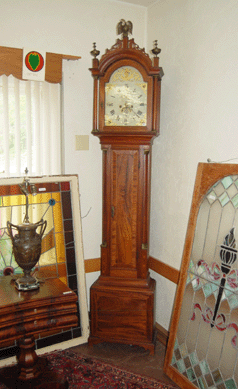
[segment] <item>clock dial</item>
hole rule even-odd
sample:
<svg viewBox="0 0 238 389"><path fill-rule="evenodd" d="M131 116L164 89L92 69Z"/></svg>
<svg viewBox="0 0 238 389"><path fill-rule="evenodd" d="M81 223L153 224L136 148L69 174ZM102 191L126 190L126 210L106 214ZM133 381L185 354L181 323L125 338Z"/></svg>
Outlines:
<svg viewBox="0 0 238 389"><path fill-rule="evenodd" d="M147 126L147 82L144 81L139 71L133 67L127 66L123 66L115 71L112 75L109 81L105 86L105 126Z"/></svg>

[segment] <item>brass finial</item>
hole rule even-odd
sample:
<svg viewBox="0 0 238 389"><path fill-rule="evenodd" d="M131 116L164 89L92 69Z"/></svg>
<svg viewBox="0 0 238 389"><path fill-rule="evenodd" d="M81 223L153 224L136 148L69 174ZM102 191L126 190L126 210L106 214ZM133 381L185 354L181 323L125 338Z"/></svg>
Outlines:
<svg viewBox="0 0 238 389"><path fill-rule="evenodd" d="M96 49L96 44L94 41L93 45L93 49L90 53L95 59L100 53L100 51Z"/></svg>
<svg viewBox="0 0 238 389"><path fill-rule="evenodd" d="M123 19L121 19L119 23L117 25L117 33L118 35L123 34L123 37L128 37L128 34L132 34L133 25L131 21L127 21L127 22Z"/></svg>
<svg viewBox="0 0 238 389"><path fill-rule="evenodd" d="M152 52L155 56L156 58L158 55L161 51L162 50L158 48L158 44L156 39L154 42L154 49L153 47Z"/></svg>

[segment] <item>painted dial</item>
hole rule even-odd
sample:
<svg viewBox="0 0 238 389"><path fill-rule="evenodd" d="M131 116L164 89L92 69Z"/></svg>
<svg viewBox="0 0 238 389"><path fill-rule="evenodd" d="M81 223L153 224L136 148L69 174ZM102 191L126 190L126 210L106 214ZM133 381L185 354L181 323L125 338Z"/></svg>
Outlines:
<svg viewBox="0 0 238 389"><path fill-rule="evenodd" d="M147 82L144 82L142 76L138 70L129 66L123 66L116 70L111 76L109 81L105 86L105 126L147 126Z"/></svg>

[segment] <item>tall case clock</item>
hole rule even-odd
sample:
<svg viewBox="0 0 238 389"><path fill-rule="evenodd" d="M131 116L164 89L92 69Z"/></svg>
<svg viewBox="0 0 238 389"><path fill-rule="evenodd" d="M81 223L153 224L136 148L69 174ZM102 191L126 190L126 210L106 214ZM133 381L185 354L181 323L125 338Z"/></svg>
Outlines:
<svg viewBox="0 0 238 389"><path fill-rule="evenodd" d="M138 345L154 352L154 304L155 282L150 276L148 270L149 244L150 186L151 158L151 148L153 139L159 134L160 90L163 71L159 64L157 41L152 51L154 55L153 60L128 36L132 31L132 22L121 20L117 26L118 34L122 34L122 38L118 40L98 61L97 57L100 53L94 43L94 49L90 52L94 56L91 71L94 81L93 134L99 138L103 154L103 210L101 256L101 275L91 288L90 293L91 317L91 334L89 340L89 345L105 341Z"/></svg>

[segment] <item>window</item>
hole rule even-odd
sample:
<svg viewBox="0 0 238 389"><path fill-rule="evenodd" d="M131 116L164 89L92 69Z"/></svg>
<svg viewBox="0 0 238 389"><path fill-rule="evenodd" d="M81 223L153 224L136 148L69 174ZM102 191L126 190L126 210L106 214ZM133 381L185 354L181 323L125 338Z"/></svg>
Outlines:
<svg viewBox="0 0 238 389"><path fill-rule="evenodd" d="M58 83L53 83L34 81L27 81L19 80L11 75L10 76L2 75L0 78L0 176L2 177L23 175L27 166L30 175L61 174L61 85Z"/></svg>
<svg viewBox="0 0 238 389"><path fill-rule="evenodd" d="M25 168L27 167L30 175L62 174L61 149L61 97L62 65L62 60L77 60L81 57L46 52L45 82L27 81L22 81L22 66L23 50L19 49L0 46L0 177L15 176L24 175Z"/></svg>

